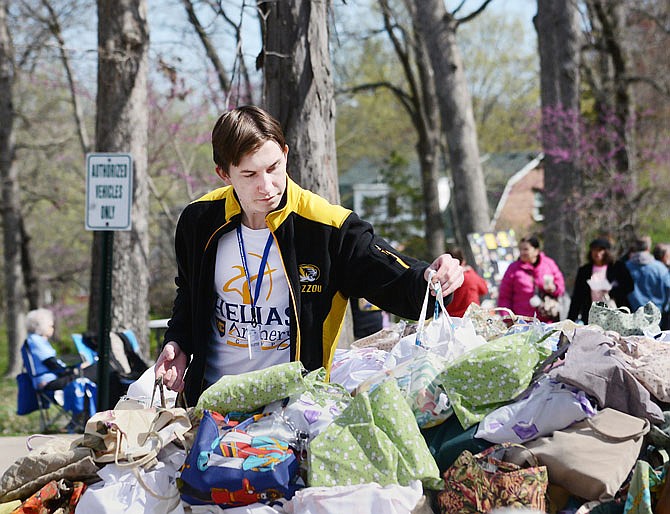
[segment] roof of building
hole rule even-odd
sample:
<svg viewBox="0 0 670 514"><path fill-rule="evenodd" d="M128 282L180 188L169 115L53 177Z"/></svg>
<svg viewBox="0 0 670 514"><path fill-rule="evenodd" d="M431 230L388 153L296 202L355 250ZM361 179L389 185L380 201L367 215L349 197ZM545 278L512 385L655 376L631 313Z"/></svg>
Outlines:
<svg viewBox="0 0 670 514"><path fill-rule="evenodd" d="M511 178L520 171L525 169L527 165L539 157L540 152L527 151L523 152L495 153L486 154L481 157L482 168L484 175L490 212L492 217L497 208L506 186ZM368 159L361 159L351 168L339 176L340 195L344 206L350 201L354 184L369 184L378 183L383 181L380 164ZM409 170L417 179L417 185L420 175L420 167L417 159L413 158L408 165Z"/></svg>

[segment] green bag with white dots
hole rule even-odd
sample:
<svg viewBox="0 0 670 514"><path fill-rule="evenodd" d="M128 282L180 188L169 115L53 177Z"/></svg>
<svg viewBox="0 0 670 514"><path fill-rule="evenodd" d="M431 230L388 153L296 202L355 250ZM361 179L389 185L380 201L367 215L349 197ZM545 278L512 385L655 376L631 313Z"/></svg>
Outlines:
<svg viewBox="0 0 670 514"><path fill-rule="evenodd" d="M325 371L321 373L317 370L306 377L306 372L300 360L288 363L280 364L259 370L237 375L226 375L213 384L202 393L195 408L196 415L201 416L204 409L211 410L222 413L228 413L232 411L243 412L251 412L272 402L293 395L304 392L308 387L309 382L325 376Z"/></svg>
<svg viewBox="0 0 670 514"><path fill-rule="evenodd" d="M420 432L412 411L394 380L387 380L371 391L358 394L340 416L310 443L308 486L329 486L377 483L383 486L394 484L406 486L413 480L421 480L425 487L440 490L443 485L438 468Z"/></svg>
<svg viewBox="0 0 670 514"><path fill-rule="evenodd" d="M468 352L452 363L439 377L455 413L463 428L467 429L480 421L489 413L501 406L511 402L528 387L536 368L551 354L551 350L544 344L544 340L551 335L551 331L538 339L538 335L532 329L525 332L515 333L497 338Z"/></svg>

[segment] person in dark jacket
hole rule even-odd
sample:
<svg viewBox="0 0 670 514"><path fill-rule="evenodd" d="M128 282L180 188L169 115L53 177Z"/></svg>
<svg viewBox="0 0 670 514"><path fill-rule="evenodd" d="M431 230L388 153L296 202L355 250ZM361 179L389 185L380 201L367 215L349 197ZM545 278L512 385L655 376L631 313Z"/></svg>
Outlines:
<svg viewBox="0 0 670 514"><path fill-rule="evenodd" d="M457 260L444 253L430 264L397 253L390 244L375 234L372 226L352 212L298 186L287 175L288 148L278 121L254 105L233 109L220 117L212 132L212 146L216 172L226 186L210 192L184 209L178 222L175 239L178 274L176 299L155 370L170 390L184 391L188 405L194 405L204 389L222 376L241 373L291 361L301 360L306 369L330 368L350 296L364 298L384 310L405 318L418 319L428 279L440 284L443 296L448 296L461 285L464 276Z"/></svg>
<svg viewBox="0 0 670 514"><path fill-rule="evenodd" d="M587 258L588 262L579 268L576 277L568 315L568 319L575 321L581 320L584 324L588 324L588 314L593 301L605 301L617 307L628 306L627 296L634 288L633 280L626 266L624 261L615 261L610 252L611 246L609 241L604 238L597 238L590 242Z"/></svg>

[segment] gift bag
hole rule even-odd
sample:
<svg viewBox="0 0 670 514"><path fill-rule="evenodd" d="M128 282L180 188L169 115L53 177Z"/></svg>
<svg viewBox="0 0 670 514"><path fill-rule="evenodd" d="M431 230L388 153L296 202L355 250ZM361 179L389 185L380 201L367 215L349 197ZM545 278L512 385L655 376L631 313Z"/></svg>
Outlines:
<svg viewBox="0 0 670 514"><path fill-rule="evenodd" d="M463 318L471 320L476 332L487 340L491 340L505 334L510 325L514 323L518 317L510 310L506 308L495 308L491 309L485 308L472 302L465 312Z"/></svg>
<svg viewBox="0 0 670 514"><path fill-rule="evenodd" d="M113 410L98 412L87 421L83 437L72 443L77 446L92 448L95 453L94 461L102 463L114 462L121 466L151 466L155 461L157 454L163 447L176 440L184 442L184 437L191 427L190 418L184 408L166 408L146 407L140 402L128 399L120 401Z"/></svg>
<svg viewBox="0 0 670 514"><path fill-rule="evenodd" d="M177 482L183 500L190 504L198 505L213 504L229 507L248 505L259 502L269 502L283 497L290 498L299 487L295 481L298 468L296 457L286 441L271 437L252 437L248 432L253 424L266 415L255 415L238 424L219 414L205 409L193 444L181 469Z"/></svg>
<svg viewBox="0 0 670 514"><path fill-rule="evenodd" d="M573 495L589 500L605 500L612 499L623 483L634 466L640 451L644 436L649 430L649 421L634 417L607 407L594 416L563 430L554 432L552 436L539 438L526 444L542 465L546 465L551 483L562 486Z"/></svg>
<svg viewBox="0 0 670 514"><path fill-rule="evenodd" d="M288 363L275 365L264 369L236 375L225 375L202 393L195 408L195 415L201 415L205 409L223 413L235 412L251 412L274 401L303 392L306 388L304 378L306 372L300 360Z"/></svg>
<svg viewBox="0 0 670 514"><path fill-rule="evenodd" d="M475 437L482 438L494 443L512 442L517 443L523 443L541 436L549 435L556 430L560 430L586 418L595 415L596 411L585 393L571 386L552 379L547 376L543 376L536 382L532 386L524 396L512 403L500 407L486 416L479 424Z"/></svg>
<svg viewBox="0 0 670 514"><path fill-rule="evenodd" d="M395 380L412 411L419 428L428 428L440 424L453 414L449 400L441 382L440 376L447 366L447 361L438 355L423 351L409 360L394 368L377 374L360 384L356 391L357 394L371 390L382 382L391 378Z"/></svg>
<svg viewBox="0 0 670 514"><path fill-rule="evenodd" d="M72 482L68 480L62 479L58 481L51 481L30 497L19 507L12 514L31 514L53 512L58 512L61 514L74 514L77 505L86 488L86 484L79 481Z"/></svg>
<svg viewBox="0 0 670 514"><path fill-rule="evenodd" d="M548 485L547 467L539 465L536 459L530 454L531 466L524 468L512 463L502 460L508 448L515 445L507 443L494 446L474 456L468 450L464 451L444 474L445 488L438 496L438 501L442 514L463 514L488 512L499 507L532 508L543 512L546 511L546 493Z"/></svg>
<svg viewBox="0 0 670 514"><path fill-rule="evenodd" d="M456 415L464 428L468 428L482 420L485 416L500 406L513 400L527 388L537 366L552 353L542 342L550 333L538 338L534 330L527 331L499 337L485 345L478 347L464 355L448 367L442 375L442 383Z"/></svg>
<svg viewBox="0 0 670 514"><path fill-rule="evenodd" d="M418 323L419 329L414 337L403 338L397 348L391 351L391 356L396 356L396 363L400 363L402 359L397 358L398 353L407 353L402 351L402 346L407 343L407 339L413 339L416 345L423 347L430 352L439 356L447 362L452 362L471 350L486 343L486 339L476 333L475 328L471 320L467 318L452 318L445 308L442 295L438 285L436 292L436 300L435 309L431 320L426 325L427 308L430 291L433 286L429 280Z"/></svg>
<svg viewBox="0 0 670 514"><path fill-rule="evenodd" d="M388 380L370 392L356 395L342 414L324 431L310 443L308 482L310 486L331 486L361 484L374 482L383 486L391 484L407 485L413 480L420 480L429 488L440 487L439 471L416 424L411 410L394 380Z"/></svg>
<svg viewBox="0 0 670 514"><path fill-rule="evenodd" d="M621 336L638 335L649 335L654 336L660 332L660 327L661 313L657 306L651 302L639 308L634 312L630 312L627 307L621 307L617 309L610 308L605 302L594 302L591 306L589 312L589 323L597 325L604 329L618 332Z"/></svg>

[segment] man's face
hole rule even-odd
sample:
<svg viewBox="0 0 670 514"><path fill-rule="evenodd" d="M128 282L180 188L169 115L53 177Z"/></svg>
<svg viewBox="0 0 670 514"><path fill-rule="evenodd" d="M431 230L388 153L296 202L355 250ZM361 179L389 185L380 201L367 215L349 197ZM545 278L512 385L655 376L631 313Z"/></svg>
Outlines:
<svg viewBox="0 0 670 514"><path fill-rule="evenodd" d="M283 150L275 141L267 141L256 151L245 155L237 166L231 165L227 172L217 167L217 172L227 185L232 185L238 197L244 213L243 221L246 220L251 228L265 228L265 216L279 205L287 184L286 161L287 163L288 145Z"/></svg>

